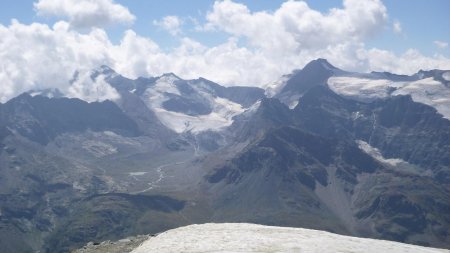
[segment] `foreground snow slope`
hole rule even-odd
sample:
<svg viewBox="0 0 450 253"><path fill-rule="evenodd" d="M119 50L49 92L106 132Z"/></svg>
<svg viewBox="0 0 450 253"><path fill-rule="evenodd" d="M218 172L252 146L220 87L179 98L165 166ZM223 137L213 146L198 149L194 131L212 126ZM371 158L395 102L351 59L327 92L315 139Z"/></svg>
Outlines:
<svg viewBox="0 0 450 253"><path fill-rule="evenodd" d="M450 252L447 250L423 247L395 242L344 236L322 231L298 228L277 227L240 223L226 223L222 224L214 224L192 225L167 231L155 237L150 238L131 253L141 253L156 252L160 253L169 252L277 252L372 252L376 253L383 252Z"/></svg>

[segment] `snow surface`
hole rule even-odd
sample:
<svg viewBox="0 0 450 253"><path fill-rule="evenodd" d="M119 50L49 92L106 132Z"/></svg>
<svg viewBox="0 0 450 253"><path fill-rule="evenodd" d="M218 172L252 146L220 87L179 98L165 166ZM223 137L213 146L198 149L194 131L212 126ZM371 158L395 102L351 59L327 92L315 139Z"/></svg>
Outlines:
<svg viewBox="0 0 450 253"><path fill-rule="evenodd" d="M165 92L174 94L179 95L181 95L178 89L174 83L177 81L182 80L174 75L168 74L164 75L157 80L154 86L153 86L149 89L157 93L165 93Z"/></svg>
<svg viewBox="0 0 450 253"><path fill-rule="evenodd" d="M397 82L385 79L373 79L354 77L338 76L340 77L330 77L328 80L328 86L337 94L363 101L370 101L379 98L385 98L389 96L404 95L411 95L412 99L416 102L422 103L433 107L446 118L450 120L450 89L440 82L433 79L432 77L410 82Z"/></svg>
<svg viewBox="0 0 450 253"><path fill-rule="evenodd" d="M429 105L433 107L441 114L446 118L450 120L450 89L448 88L440 82L436 81L431 77L412 82L409 83L400 89L396 90L392 95L405 95L410 94L413 100L417 102Z"/></svg>
<svg viewBox="0 0 450 253"><path fill-rule="evenodd" d="M207 130L219 130L225 127L230 126L233 122L233 117L245 111L240 104L235 103L225 98L215 97L201 89L202 85L192 85L192 87L209 101L212 106L212 112L207 115L192 116L177 112L169 111L163 108L162 104L169 99L166 93L170 93L180 95L180 92L174 83L175 81L180 79L173 76L164 76L156 81L156 85L147 89L144 94L144 100L148 107L153 110L160 121L167 127L178 133L190 131L196 133Z"/></svg>
<svg viewBox="0 0 450 253"><path fill-rule="evenodd" d="M291 101L288 106L290 110L291 109L292 110L293 109L299 104L300 96L295 96L297 97L291 97Z"/></svg>
<svg viewBox="0 0 450 253"><path fill-rule="evenodd" d="M129 175L132 176L142 176L148 173L149 172L130 172Z"/></svg>
<svg viewBox="0 0 450 253"><path fill-rule="evenodd" d="M33 91L29 93L31 97L32 95L32 97L39 96L44 96L50 98L51 98L55 97L53 93L51 92L45 93L47 92L41 91Z"/></svg>
<svg viewBox="0 0 450 253"><path fill-rule="evenodd" d="M381 153L377 148L373 147L366 142L361 140L358 140L357 143L360 149L374 158L379 161L383 163L388 164L394 166L396 166L402 163L407 163L407 162L401 159L393 158L387 159L383 157Z"/></svg>
<svg viewBox="0 0 450 253"><path fill-rule="evenodd" d="M402 172L411 174L424 176L433 177L434 175L432 170L427 168L422 168L412 164L402 159L396 158L386 158L381 154L380 150L372 146L366 142L361 140L357 140L356 142L361 150L371 156L376 160L384 164L397 171L401 171Z"/></svg>
<svg viewBox="0 0 450 253"><path fill-rule="evenodd" d="M389 96L389 87L397 88L405 84L401 82L394 82L389 80L383 79L370 79L354 77L330 77L328 80L328 85L335 93L349 97L357 99L366 100L372 100Z"/></svg>
<svg viewBox="0 0 450 253"><path fill-rule="evenodd" d="M166 110L160 105L155 105L153 109L157 116L164 125L179 133L189 131L196 133L207 130L218 130L225 127L230 126L233 122L232 118L245 110L238 104L222 98L216 97L213 104L213 110L210 114L206 115L192 116L181 113Z"/></svg>
<svg viewBox="0 0 450 253"><path fill-rule="evenodd" d="M274 82L270 83L265 86L265 95L270 98L273 97L279 93L286 85L288 80L291 76L292 75L287 75L283 76L278 80Z"/></svg>
<svg viewBox="0 0 450 253"><path fill-rule="evenodd" d="M444 80L449 81L450 81L450 71L448 71L444 73L443 74L442 76Z"/></svg>
<svg viewBox="0 0 450 253"><path fill-rule="evenodd" d="M171 230L158 235L149 239L131 253L145 253L156 252L160 253L177 252L280 252L344 252L348 253L355 252L367 252L371 253L390 252L450 252L447 250L423 247L388 241L344 236L322 231L298 228L277 227L240 223L226 223L222 224L214 224L192 225Z"/></svg>

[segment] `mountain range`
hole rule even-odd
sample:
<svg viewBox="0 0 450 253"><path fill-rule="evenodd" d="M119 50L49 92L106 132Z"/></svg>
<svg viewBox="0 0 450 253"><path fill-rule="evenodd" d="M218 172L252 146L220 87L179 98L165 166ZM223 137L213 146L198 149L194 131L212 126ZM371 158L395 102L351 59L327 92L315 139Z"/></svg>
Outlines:
<svg viewBox="0 0 450 253"><path fill-rule="evenodd" d="M93 102L67 97L59 90L46 90L26 92L0 105L0 245L3 252L63 252L80 247L90 241L115 240L131 235L155 233L194 223L217 222L243 222L324 230L345 235L382 239L450 249L450 71L438 70L422 71L410 76L382 72L356 73L338 69L324 59L317 59L264 88L234 86L226 87L205 79L185 80L171 73L157 77L128 79L105 65L91 72L92 81L102 77L119 95L118 99Z"/></svg>

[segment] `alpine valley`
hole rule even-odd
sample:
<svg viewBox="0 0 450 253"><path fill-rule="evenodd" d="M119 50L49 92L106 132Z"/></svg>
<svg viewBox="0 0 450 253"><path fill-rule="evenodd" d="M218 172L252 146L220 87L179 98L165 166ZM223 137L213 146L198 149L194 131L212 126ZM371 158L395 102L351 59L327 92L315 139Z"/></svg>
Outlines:
<svg viewBox="0 0 450 253"><path fill-rule="evenodd" d="M323 230L344 235L389 240L439 248L450 248L450 71L440 70L421 71L410 76L381 72L357 73L340 70L323 59L317 59L262 89L254 87L225 87L206 79L184 80L172 73L150 78L127 79L105 65L89 73L92 80L102 78L121 96L113 101L91 102L69 97L57 90L36 90L24 93L0 105L0 246L2 252L65 252L81 247L91 241L115 240L139 234L152 234L195 223L252 223Z"/></svg>

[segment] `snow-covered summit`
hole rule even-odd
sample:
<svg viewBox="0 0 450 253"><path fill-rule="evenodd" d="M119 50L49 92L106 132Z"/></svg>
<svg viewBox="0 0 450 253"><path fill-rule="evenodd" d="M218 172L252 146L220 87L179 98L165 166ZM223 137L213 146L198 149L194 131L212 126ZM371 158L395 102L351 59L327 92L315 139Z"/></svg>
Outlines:
<svg viewBox="0 0 450 253"><path fill-rule="evenodd" d="M325 85L328 78L332 76L341 75L348 73L335 67L326 60L320 58L310 62L304 66L304 68L300 70L295 70L290 74L284 76L278 81L267 86L266 94L270 97L275 97L292 109L298 104L299 100L304 94L306 92L312 88L319 85Z"/></svg>
<svg viewBox="0 0 450 253"><path fill-rule="evenodd" d="M446 70L438 70L420 71L413 75L399 75L387 72L381 72L361 73L345 71L335 67L324 59L317 59L307 64L303 69L294 71L292 74L286 75L279 80L266 86L266 96L278 98L292 109L297 105L304 93L315 86L327 86L334 92L342 96L363 102L370 102L376 99L386 98L390 96L405 95L410 95L414 101L434 107L445 118L450 119L450 71Z"/></svg>
<svg viewBox="0 0 450 253"><path fill-rule="evenodd" d="M328 86L337 94L360 101L371 101L380 98L385 98L390 96L405 95L410 95L415 102L426 104L433 107L442 115L446 118L450 120L450 88L441 82L436 80L432 77L425 78L414 81L395 81L387 79L376 79L342 76L337 77L330 77L328 80Z"/></svg>
<svg viewBox="0 0 450 253"><path fill-rule="evenodd" d="M195 133L208 130L219 130L231 125L233 121L233 117L243 112L249 107L241 97L251 96L253 91L240 86L241 92L232 92L232 88L223 87L204 79L188 80L184 80L172 74L167 74L156 79L154 83L147 88L141 97L149 109L154 111L159 120L167 127L178 133L187 132ZM262 89L259 93L263 94ZM250 103L256 102L256 99Z"/></svg>
<svg viewBox="0 0 450 253"><path fill-rule="evenodd" d="M375 253L384 252L448 252L448 250L424 247L388 241L353 237L340 235L322 231L299 228L277 227L240 223L226 223L222 224L214 224L192 225L171 230L150 238L131 253L142 253L157 252L161 253L170 252L278 252L371 252Z"/></svg>

